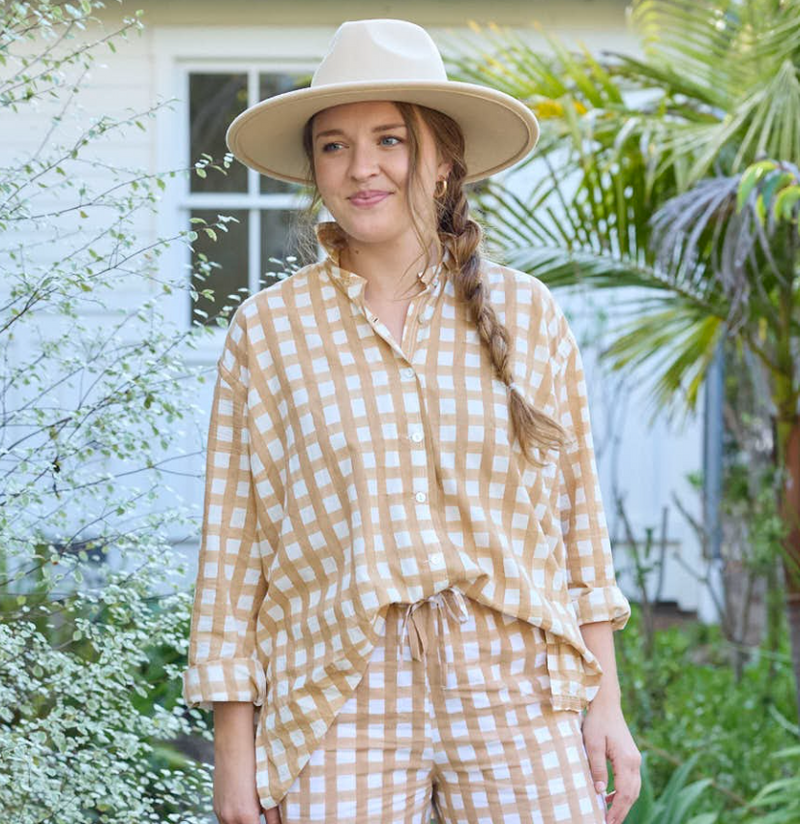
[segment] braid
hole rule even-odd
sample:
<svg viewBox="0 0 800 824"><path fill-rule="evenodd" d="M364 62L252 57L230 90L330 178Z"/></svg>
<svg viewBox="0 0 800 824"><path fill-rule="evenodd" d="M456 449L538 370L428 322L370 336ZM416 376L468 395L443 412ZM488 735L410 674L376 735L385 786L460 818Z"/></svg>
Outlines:
<svg viewBox="0 0 800 824"><path fill-rule="evenodd" d="M469 204L462 185L467 170L457 157L453 162L444 197L438 202L439 216L439 237L452 256L452 269L455 274L454 285L457 297L466 304L470 319L475 323L481 340L486 345L498 378L508 387L513 381L510 352L511 344L509 332L499 318L489 300L488 289L481 275L480 252L483 236L481 226L469 216ZM550 449L563 447L567 433L553 418L535 408L516 389L509 391L509 412L512 425L526 458L538 468L544 464L534 456L531 448Z"/></svg>

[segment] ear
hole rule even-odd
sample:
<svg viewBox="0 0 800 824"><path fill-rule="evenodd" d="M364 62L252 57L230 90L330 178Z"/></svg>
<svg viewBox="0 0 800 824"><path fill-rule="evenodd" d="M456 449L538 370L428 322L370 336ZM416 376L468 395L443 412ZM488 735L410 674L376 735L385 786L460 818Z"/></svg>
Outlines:
<svg viewBox="0 0 800 824"><path fill-rule="evenodd" d="M441 161L437 168L437 178L448 178L452 170L452 162Z"/></svg>

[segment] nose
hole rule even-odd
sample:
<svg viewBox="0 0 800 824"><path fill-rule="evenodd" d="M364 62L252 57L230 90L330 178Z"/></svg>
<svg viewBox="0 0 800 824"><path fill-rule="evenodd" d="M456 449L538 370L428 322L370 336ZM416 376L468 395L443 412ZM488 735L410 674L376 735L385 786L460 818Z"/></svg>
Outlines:
<svg viewBox="0 0 800 824"><path fill-rule="evenodd" d="M349 170L350 176L355 180L364 180L377 174L379 163L376 148L368 142L360 142L355 142L351 150Z"/></svg>

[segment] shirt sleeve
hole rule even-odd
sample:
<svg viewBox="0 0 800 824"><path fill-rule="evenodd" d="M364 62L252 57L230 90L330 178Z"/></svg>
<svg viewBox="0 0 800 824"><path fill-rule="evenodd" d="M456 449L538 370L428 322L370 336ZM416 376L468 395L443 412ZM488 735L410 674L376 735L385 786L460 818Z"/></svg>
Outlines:
<svg viewBox="0 0 800 824"><path fill-rule="evenodd" d="M557 371L556 386L560 422L572 439L561 450L558 461L559 489L558 499L562 534L566 550L568 590L580 625L593 622L610 621L614 631L623 629L631 614L630 604L617 585L594 451L586 385L580 350L566 319L562 317L564 331L559 348L561 368Z"/></svg>
<svg viewBox="0 0 800 824"><path fill-rule="evenodd" d="M188 667L183 674L183 697L188 706L212 710L214 701L239 701L262 705L266 691L265 669L257 654L256 635L257 616L267 588L263 572L254 487L250 469L247 388L225 365L232 355L227 348L218 364L208 436L203 521L189 643Z"/></svg>

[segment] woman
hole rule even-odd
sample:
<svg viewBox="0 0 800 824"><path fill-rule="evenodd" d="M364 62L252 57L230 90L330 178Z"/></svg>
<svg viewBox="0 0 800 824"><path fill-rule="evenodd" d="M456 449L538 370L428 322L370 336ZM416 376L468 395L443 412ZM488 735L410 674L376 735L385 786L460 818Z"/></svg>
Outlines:
<svg viewBox="0 0 800 824"><path fill-rule="evenodd" d="M621 823L639 791L639 755L622 715L611 631L624 627L631 610L615 581L594 459L580 353L565 316L540 280L480 258L481 230L470 218L463 185L511 165L533 149L539 130L531 111L508 96L479 86L448 81L437 49L424 30L403 20L365 20L341 25L309 88L269 99L240 114L228 131L229 148L248 166L278 179L310 182L335 220L317 227L327 257L242 302L231 322L219 363L209 435L204 523L184 695L188 705L215 710L215 809L222 824L283 821L422 822L542 822ZM616 794L606 815L607 756L614 767Z"/></svg>

